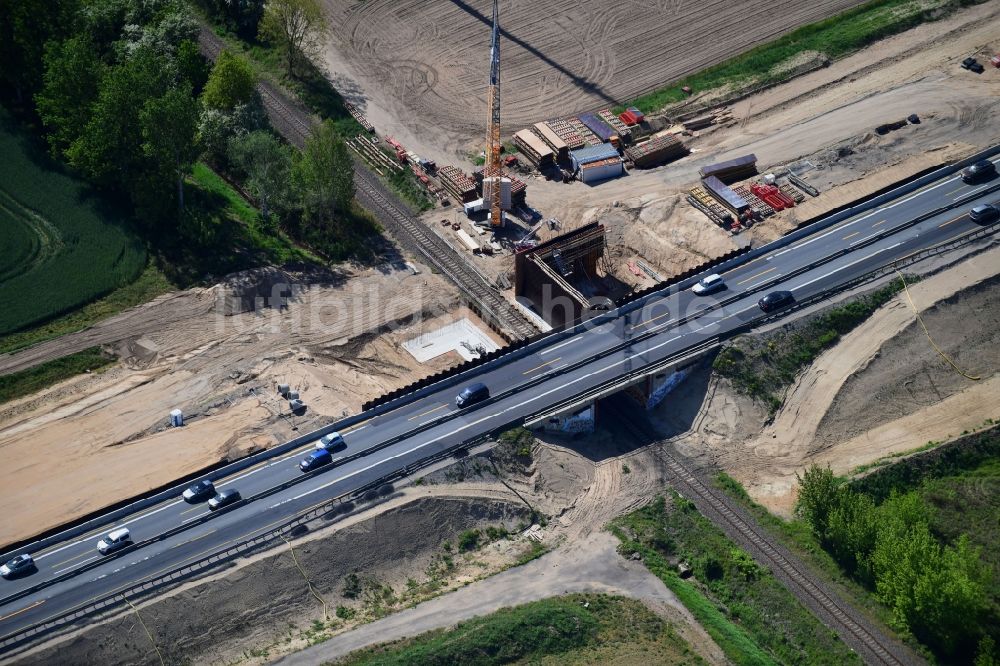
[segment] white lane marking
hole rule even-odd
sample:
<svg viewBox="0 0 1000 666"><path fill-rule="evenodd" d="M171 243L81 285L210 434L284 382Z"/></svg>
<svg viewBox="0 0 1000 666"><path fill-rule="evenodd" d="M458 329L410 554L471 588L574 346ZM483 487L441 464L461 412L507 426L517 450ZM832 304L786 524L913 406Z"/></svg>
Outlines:
<svg viewBox="0 0 1000 666"><path fill-rule="evenodd" d="M68 567L53 572L53 575L58 575L62 573L70 570L75 569L102 556L98 555L100 554L94 556Z"/></svg>
<svg viewBox="0 0 1000 666"><path fill-rule="evenodd" d="M210 514L212 511L208 511L205 513L199 514L190 518L186 519L181 522L182 525L187 523L204 517Z"/></svg>
<svg viewBox="0 0 1000 666"><path fill-rule="evenodd" d="M788 252L795 250L822 239L834 233L841 232L851 226L864 220L916 198L942 186L960 179L960 175L948 179L931 187L919 190L909 196L890 205L878 208L863 216L843 225L836 225L828 231L820 235L809 238L798 244L788 247L772 256L780 256Z"/></svg>
<svg viewBox="0 0 1000 666"><path fill-rule="evenodd" d="M133 524L149 516L153 515L178 504L182 503L183 500L176 500L154 510L140 515L130 520L116 524L112 527L107 528L108 531ZM65 545L42 555L35 557L37 561L71 547L83 543L85 543L94 538L95 535Z"/></svg>
<svg viewBox="0 0 1000 666"><path fill-rule="evenodd" d="M575 342L582 338L583 334L574 337L564 342L539 352L539 355L543 356Z"/></svg>
<svg viewBox="0 0 1000 666"><path fill-rule="evenodd" d="M895 244L879 250L846 265L840 267L804 283L790 288L792 291L803 288L818 281L826 278L836 273L873 257L881 253L895 248L902 244L902 241Z"/></svg>

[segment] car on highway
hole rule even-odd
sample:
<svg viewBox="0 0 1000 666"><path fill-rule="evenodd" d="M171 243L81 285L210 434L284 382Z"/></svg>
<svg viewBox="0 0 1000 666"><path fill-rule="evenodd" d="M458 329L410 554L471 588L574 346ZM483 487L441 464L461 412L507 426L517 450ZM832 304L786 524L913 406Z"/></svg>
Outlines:
<svg viewBox="0 0 1000 666"><path fill-rule="evenodd" d="M963 170L961 176L963 181L970 184L987 180L995 176L997 172L995 164L987 159L983 159L976 162Z"/></svg>
<svg viewBox="0 0 1000 666"><path fill-rule="evenodd" d="M239 501L242 499L240 493L235 489L226 489L217 494L208 501L208 506L211 511L214 511Z"/></svg>
<svg viewBox="0 0 1000 666"><path fill-rule="evenodd" d="M766 295L758 301L758 305L761 310L766 313L773 312L793 304L795 300L793 294L789 291L775 291Z"/></svg>
<svg viewBox="0 0 1000 666"><path fill-rule="evenodd" d="M7 579L13 578L38 570L30 554L25 553L16 556L1 566L0 567L0 576Z"/></svg>
<svg viewBox="0 0 1000 666"><path fill-rule="evenodd" d="M997 221L1000 217L1000 210L997 206L989 204L982 204L972 208L969 212L969 218L974 222L981 224L986 224Z"/></svg>
<svg viewBox="0 0 1000 666"><path fill-rule="evenodd" d="M692 291L697 295L707 295L721 290L726 287L725 283L719 274L712 274L702 279L692 287Z"/></svg>
<svg viewBox="0 0 1000 666"><path fill-rule="evenodd" d="M214 485L210 479L203 479L186 489L182 494L183 499L189 503L197 503L213 497L216 493Z"/></svg>
<svg viewBox="0 0 1000 666"><path fill-rule="evenodd" d="M490 394L487 386L481 382L477 382L466 387L461 392L456 398L456 407L463 408L490 398Z"/></svg>
<svg viewBox="0 0 1000 666"><path fill-rule="evenodd" d="M347 445L342 435L337 432L332 432L324 436L315 443L315 450L325 450L331 452L341 451L347 448Z"/></svg>
<svg viewBox="0 0 1000 666"><path fill-rule="evenodd" d="M130 533L127 528L119 528L111 531L98 542L97 548L102 555L106 555L124 548L132 543Z"/></svg>
<svg viewBox="0 0 1000 666"><path fill-rule="evenodd" d="M321 467L329 464L333 461L332 456L328 450L315 450L299 463L299 467L302 472L309 472Z"/></svg>

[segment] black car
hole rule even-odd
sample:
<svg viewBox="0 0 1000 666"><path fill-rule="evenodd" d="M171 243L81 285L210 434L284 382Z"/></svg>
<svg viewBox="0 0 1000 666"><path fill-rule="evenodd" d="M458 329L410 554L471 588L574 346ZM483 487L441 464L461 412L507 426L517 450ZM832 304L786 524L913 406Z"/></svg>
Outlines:
<svg viewBox="0 0 1000 666"><path fill-rule="evenodd" d="M240 494L236 489L228 489L220 492L208 501L209 509L213 511L222 508L238 501L242 498Z"/></svg>
<svg viewBox="0 0 1000 666"><path fill-rule="evenodd" d="M962 178L965 183L973 183L983 181L991 178L995 176L997 172L994 163L986 159L982 159L962 171Z"/></svg>
<svg viewBox="0 0 1000 666"><path fill-rule="evenodd" d="M981 224L986 224L994 222L1000 219L1000 209L993 205L989 204L982 204L971 209L969 213L969 217L971 221Z"/></svg>
<svg viewBox="0 0 1000 666"><path fill-rule="evenodd" d="M456 407L463 408L482 401L488 399L490 396L488 388L484 383L475 383L466 387L456 398Z"/></svg>
<svg viewBox="0 0 1000 666"><path fill-rule="evenodd" d="M763 312L768 313L781 309L790 305L795 301L793 294L789 291L776 291L768 294L758 301L758 306Z"/></svg>
<svg viewBox="0 0 1000 666"><path fill-rule="evenodd" d="M193 503L201 502L207 500L215 495L215 489L211 480L205 479L194 484L183 492L183 498L186 502Z"/></svg>
<svg viewBox="0 0 1000 666"><path fill-rule="evenodd" d="M1 566L0 567L0 574L5 578L15 578L36 571L37 568L30 554L25 553L16 556Z"/></svg>

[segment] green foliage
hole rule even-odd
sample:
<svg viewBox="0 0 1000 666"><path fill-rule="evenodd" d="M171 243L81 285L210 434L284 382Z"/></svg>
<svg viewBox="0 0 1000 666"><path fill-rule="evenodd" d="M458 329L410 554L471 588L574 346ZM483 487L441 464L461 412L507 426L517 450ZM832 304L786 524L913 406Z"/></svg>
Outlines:
<svg viewBox="0 0 1000 666"><path fill-rule="evenodd" d="M337 606L335 613L337 617L343 620L348 621L352 619L356 616L356 611L351 608L343 606Z"/></svg>
<svg viewBox="0 0 1000 666"><path fill-rule="evenodd" d="M719 353L713 363L713 369L720 375L729 379L737 390L763 402L772 414L780 407L783 389L791 384L799 372L842 336L857 327L903 288L902 280L896 279L887 285L839 306L830 309L808 320L796 329L777 331L759 339L747 336L739 337ZM907 276L907 283L913 283L915 279Z"/></svg>
<svg viewBox="0 0 1000 666"><path fill-rule="evenodd" d="M451 630L429 632L413 638L355 652L340 663L352 665L457 664L485 665L516 663L543 663L558 664L595 663L608 659L628 663L647 663L653 654L660 663L703 663L691 653L685 642L670 630L668 624L635 600L591 594L575 594L543 600L505 609L461 623Z"/></svg>
<svg viewBox="0 0 1000 666"><path fill-rule="evenodd" d="M204 105L209 108L229 113L242 104L250 105L257 101L258 93L256 89L258 78L255 72L245 60L228 49L222 49L210 73L201 98Z"/></svg>
<svg viewBox="0 0 1000 666"><path fill-rule="evenodd" d="M781 663L838 664L846 662L859 663L857 657L796 600L785 587L702 516L691 503L675 495L669 503L662 496L644 508L615 520L611 528L623 542L620 551L626 556L633 552L640 552L645 565L676 593L733 662L738 664ZM680 560L691 563L697 582L682 581L665 557L673 552ZM669 542L670 548L663 548L664 539Z"/></svg>
<svg viewBox="0 0 1000 666"><path fill-rule="evenodd" d="M317 52L327 31L325 12L318 0L271 0L264 6L264 12L259 24L259 36L262 40L279 46L285 54L286 66L286 74L290 77L294 76L296 63L306 60Z"/></svg>
<svg viewBox="0 0 1000 666"><path fill-rule="evenodd" d="M54 155L61 156L78 137L89 120L90 106L94 101L100 87L103 66L98 58L94 44L87 35L77 35L63 42L54 41L49 43L45 55L44 85L36 97L37 111L48 131L47 139Z"/></svg>
<svg viewBox="0 0 1000 666"><path fill-rule="evenodd" d="M740 90L770 83L788 76L781 66L803 52L818 52L832 58L845 56L883 38L906 30L923 22L940 19L957 7L969 3L962 0L945 0L935 3L922 3L911 0L872 0L861 5L830 18L801 27L771 42L761 45L733 58L689 76L661 89L640 97L629 104L649 113L657 111L666 105L686 98L682 88L686 85L696 92L728 87Z"/></svg>
<svg viewBox="0 0 1000 666"><path fill-rule="evenodd" d="M499 444L507 450L520 457L531 458L531 452L535 442L534 434L529 430L523 427L517 427L504 432L498 437Z"/></svg>
<svg viewBox="0 0 1000 666"><path fill-rule="evenodd" d="M0 113L0 196L0 266L0 301L5 305L0 312L0 335L7 334L55 317L135 280L146 264L146 254L140 242L126 227L125 216L106 201L94 196L82 183L64 174L33 147L14 127L9 116Z"/></svg>
<svg viewBox="0 0 1000 666"><path fill-rule="evenodd" d="M362 593L362 584L356 573L351 573L345 576L341 594L345 597L351 599L357 598Z"/></svg>
<svg viewBox="0 0 1000 666"><path fill-rule="evenodd" d="M292 163L292 153L290 148L268 131L258 130L231 140L228 153L231 162L246 176L245 185L248 190L260 203L262 218L265 224L269 224L272 208L283 209L287 207L290 195L289 186Z"/></svg>
<svg viewBox="0 0 1000 666"><path fill-rule="evenodd" d="M29 103L35 94L40 90L44 76L44 55L47 44L51 41L58 41L70 34L79 4L78 0L8 0L0 3L0 83L0 89L8 88L13 91L12 100L18 106Z"/></svg>
<svg viewBox="0 0 1000 666"><path fill-rule="evenodd" d="M104 353L99 347L92 347L80 352L46 362L23 371L0 376L0 404L34 393L71 377L87 372L98 371L115 363L115 357Z"/></svg>
<svg viewBox="0 0 1000 666"><path fill-rule="evenodd" d="M463 531L459 534L457 542L458 550L461 552L466 552L478 549L480 545L481 534L478 529L471 529Z"/></svg>
<svg viewBox="0 0 1000 666"><path fill-rule="evenodd" d="M434 205L426 190L420 183L412 171L408 169L393 171L390 175L388 180L394 191L402 197L415 211L422 212L431 209Z"/></svg>
<svg viewBox="0 0 1000 666"><path fill-rule="evenodd" d="M193 104L190 87L186 85L182 88L171 88L160 97L148 100L140 113L140 120L143 141L142 148L144 155L152 161L155 170L164 179L172 179L177 188L177 201L179 212L184 212L184 179L200 151L196 143L198 112L197 106Z"/></svg>

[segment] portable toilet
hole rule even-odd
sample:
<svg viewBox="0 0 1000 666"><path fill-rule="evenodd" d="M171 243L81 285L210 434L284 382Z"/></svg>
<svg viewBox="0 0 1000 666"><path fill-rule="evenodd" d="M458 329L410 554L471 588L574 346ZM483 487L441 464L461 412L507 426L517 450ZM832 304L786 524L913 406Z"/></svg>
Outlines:
<svg viewBox="0 0 1000 666"><path fill-rule="evenodd" d="M170 412L170 423L172 427L178 427L183 426L183 414L181 409L175 409Z"/></svg>

